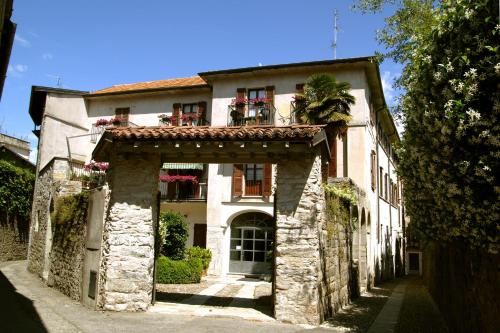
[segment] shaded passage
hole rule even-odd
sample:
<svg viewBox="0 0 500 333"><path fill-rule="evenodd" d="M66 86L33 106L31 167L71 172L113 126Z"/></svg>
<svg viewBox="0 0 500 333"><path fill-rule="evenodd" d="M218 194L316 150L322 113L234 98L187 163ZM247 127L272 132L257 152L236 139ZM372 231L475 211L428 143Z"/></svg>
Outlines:
<svg viewBox="0 0 500 333"><path fill-rule="evenodd" d="M47 332L31 300L18 293L15 288L1 271L0 273L0 322L1 332Z"/></svg>

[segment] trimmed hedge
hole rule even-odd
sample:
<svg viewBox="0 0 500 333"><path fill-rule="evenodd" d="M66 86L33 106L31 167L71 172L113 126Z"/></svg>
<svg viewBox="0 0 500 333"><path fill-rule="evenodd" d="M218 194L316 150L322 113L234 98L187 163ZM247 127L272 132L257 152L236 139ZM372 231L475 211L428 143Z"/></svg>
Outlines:
<svg viewBox="0 0 500 333"><path fill-rule="evenodd" d="M173 260L164 256L159 256L157 263L157 271L156 275L157 279L157 283L170 284L178 284L199 283L201 280L202 271L203 267L201 259L197 258L193 258L186 260Z"/></svg>
<svg viewBox="0 0 500 333"><path fill-rule="evenodd" d="M202 263L203 269L204 270L208 269L212 256L211 250L195 246L187 249L186 254L188 259L200 258L198 259L200 259Z"/></svg>

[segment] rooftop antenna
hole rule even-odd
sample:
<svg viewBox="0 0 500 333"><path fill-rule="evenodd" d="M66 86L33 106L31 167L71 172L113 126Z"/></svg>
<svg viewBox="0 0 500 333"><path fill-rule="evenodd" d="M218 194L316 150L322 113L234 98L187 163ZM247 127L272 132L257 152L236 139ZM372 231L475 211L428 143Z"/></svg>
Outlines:
<svg viewBox="0 0 500 333"><path fill-rule="evenodd" d="M57 76L57 87L60 88L62 87L62 82L61 82L62 80L60 76Z"/></svg>
<svg viewBox="0 0 500 333"><path fill-rule="evenodd" d="M334 59L337 59L337 34L339 29L338 26L337 22L338 20L338 11L336 8L334 11L334 37L332 46L333 48Z"/></svg>

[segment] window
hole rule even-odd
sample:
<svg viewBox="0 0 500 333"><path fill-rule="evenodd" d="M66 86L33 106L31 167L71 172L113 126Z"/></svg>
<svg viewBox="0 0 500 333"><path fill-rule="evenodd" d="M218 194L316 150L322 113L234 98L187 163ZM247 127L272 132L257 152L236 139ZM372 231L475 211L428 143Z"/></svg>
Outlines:
<svg viewBox="0 0 500 333"><path fill-rule="evenodd" d="M263 171L263 164L246 164L245 167L244 179L245 183L244 190L244 194L247 196L258 196L262 195Z"/></svg>
<svg viewBox="0 0 500 333"><path fill-rule="evenodd" d="M266 96L265 89L249 89L248 92L248 100L250 101L254 100L258 98L266 98ZM248 113L248 117L257 117L258 107L251 103L250 103L249 106Z"/></svg>
<svg viewBox="0 0 500 333"><path fill-rule="evenodd" d="M375 151L372 150L371 153L371 186L372 190L375 190L376 184L376 155Z"/></svg>
<svg viewBox="0 0 500 333"><path fill-rule="evenodd" d="M182 107L182 113L183 115L188 114L197 114L198 110L198 105L197 103L194 103L190 104L183 104Z"/></svg>
<svg viewBox="0 0 500 333"><path fill-rule="evenodd" d="M379 196L382 197L383 195L383 169L381 166L379 169Z"/></svg>
<svg viewBox="0 0 500 333"><path fill-rule="evenodd" d="M233 164L233 185L232 187L233 197L250 196L263 196L268 197L271 195L272 179L272 164Z"/></svg>
<svg viewBox="0 0 500 333"><path fill-rule="evenodd" d="M384 197L387 201L388 197L388 174L386 173L384 177Z"/></svg>
<svg viewBox="0 0 500 333"><path fill-rule="evenodd" d="M115 119L120 123L115 123L119 126L128 126L129 116L130 112L130 108L128 107L124 108L116 108L115 111Z"/></svg>

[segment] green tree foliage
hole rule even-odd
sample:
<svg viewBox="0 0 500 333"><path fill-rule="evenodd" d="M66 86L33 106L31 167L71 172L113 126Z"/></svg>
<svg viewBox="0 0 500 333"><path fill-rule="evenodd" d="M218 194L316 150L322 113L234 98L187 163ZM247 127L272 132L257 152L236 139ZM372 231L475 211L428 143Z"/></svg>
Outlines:
<svg viewBox="0 0 500 333"><path fill-rule="evenodd" d="M350 106L355 103L355 98L349 93L350 87L349 83L337 81L335 77L331 74L325 73L311 75L307 80L305 85L303 94L297 94L297 101L296 116L299 121L306 124L325 124L334 123L340 127L344 126L351 120L350 111Z"/></svg>
<svg viewBox="0 0 500 333"><path fill-rule="evenodd" d="M15 217L19 220L28 221L30 216L34 182L34 174L30 171L15 166L5 161L0 161L0 212L2 212L2 218L7 214L12 217Z"/></svg>
<svg viewBox="0 0 500 333"><path fill-rule="evenodd" d="M399 109L405 122L405 131L399 155L401 159L399 173L403 177L407 211L413 223L423 235L433 240L450 241L463 241L473 248L482 247L492 252L498 251L500 228L500 188L498 184L500 149L499 133L500 95L499 83L500 73L500 30L498 0L444 0L440 2L407 0L399 2L400 6L398 12L388 20L394 24L386 27L386 39L381 39L391 51L390 55L405 66L398 84L405 89L399 103ZM424 27L410 27L423 19L428 24ZM382 2L365 0L361 3L379 3ZM419 17L414 17L418 13L426 13Z"/></svg>
<svg viewBox="0 0 500 333"><path fill-rule="evenodd" d="M160 213L160 228L159 232L162 239L161 253L174 260L180 260L184 259L185 253L185 243L188 237L188 229L183 215L177 212L169 211Z"/></svg>
<svg viewBox="0 0 500 333"><path fill-rule="evenodd" d="M212 256L210 249L207 249L196 246L187 249L186 253L187 255L187 259L189 260L197 258L201 260L203 267L204 270L208 269Z"/></svg>

